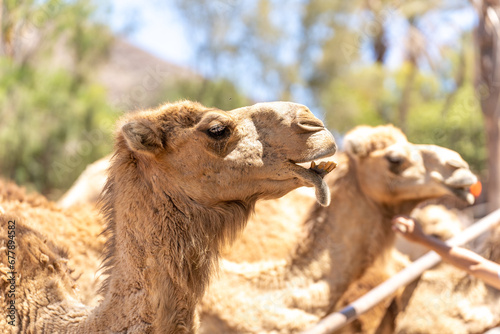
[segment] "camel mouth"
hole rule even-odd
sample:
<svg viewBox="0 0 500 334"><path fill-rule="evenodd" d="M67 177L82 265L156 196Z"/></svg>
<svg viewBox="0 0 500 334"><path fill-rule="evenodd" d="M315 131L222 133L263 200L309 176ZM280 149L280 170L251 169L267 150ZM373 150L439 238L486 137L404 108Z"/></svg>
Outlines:
<svg viewBox="0 0 500 334"><path fill-rule="evenodd" d="M333 161L323 161L318 164L314 161L310 161L310 167L303 166L304 164L303 162L299 163L291 162L298 177L305 182L307 186L315 187L315 193L317 201L320 205L324 206L328 206L330 203L331 197L329 188L324 179L325 176L336 168L337 163Z"/></svg>
<svg viewBox="0 0 500 334"><path fill-rule="evenodd" d="M466 202L470 205L474 204L475 200L475 199L474 195L470 192L470 186L466 186L464 187L448 187L451 192L457 197L462 200Z"/></svg>
<svg viewBox="0 0 500 334"><path fill-rule="evenodd" d="M470 205L474 204L475 198L471 192L469 188L477 182L477 177L469 171L465 169L460 169L453 173L451 177L444 181L444 183L449 190L458 198L463 200Z"/></svg>
<svg viewBox="0 0 500 334"><path fill-rule="evenodd" d="M312 161L309 169L314 172L321 176L323 178L337 167L337 163L333 161L323 161L319 163L319 165L318 166L314 160Z"/></svg>

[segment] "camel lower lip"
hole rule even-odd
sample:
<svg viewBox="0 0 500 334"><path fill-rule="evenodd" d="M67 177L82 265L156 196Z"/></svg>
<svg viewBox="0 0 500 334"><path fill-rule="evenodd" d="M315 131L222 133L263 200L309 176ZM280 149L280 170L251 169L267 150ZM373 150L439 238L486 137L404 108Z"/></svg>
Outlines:
<svg viewBox="0 0 500 334"><path fill-rule="evenodd" d="M320 205L324 206L328 206L330 203L330 192L328 186L323 179L323 178L328 172L325 171L324 173L318 172L316 169L306 168L297 164L293 163L294 169L297 177L303 181L306 186L311 186L315 188L315 193L317 201Z"/></svg>
<svg viewBox="0 0 500 334"><path fill-rule="evenodd" d="M469 191L469 187L466 187L462 188L450 188L450 189L456 197L457 197L465 201L470 205L474 204L475 200L474 195Z"/></svg>
<svg viewBox="0 0 500 334"><path fill-rule="evenodd" d="M336 162L332 161L321 161L318 165L314 160L309 162L303 163L294 163L297 165L307 170L314 172L323 178L325 176L336 168L338 164ZM310 163L310 164L309 168L307 165Z"/></svg>

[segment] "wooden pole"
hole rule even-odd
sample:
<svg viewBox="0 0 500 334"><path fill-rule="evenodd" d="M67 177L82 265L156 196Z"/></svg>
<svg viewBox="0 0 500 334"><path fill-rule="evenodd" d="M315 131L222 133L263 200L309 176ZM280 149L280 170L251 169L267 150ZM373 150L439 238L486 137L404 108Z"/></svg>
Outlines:
<svg viewBox="0 0 500 334"><path fill-rule="evenodd" d="M304 334L328 334L343 327L361 315L369 310L388 296L394 293L401 287L407 285L419 277L424 271L433 267L441 261L441 257L434 252L430 251L394 276L390 278L338 312L333 313L324 318L313 327L301 333ZM498 209L480 220L446 242L449 246L460 246L476 238L496 225L500 222L500 209Z"/></svg>

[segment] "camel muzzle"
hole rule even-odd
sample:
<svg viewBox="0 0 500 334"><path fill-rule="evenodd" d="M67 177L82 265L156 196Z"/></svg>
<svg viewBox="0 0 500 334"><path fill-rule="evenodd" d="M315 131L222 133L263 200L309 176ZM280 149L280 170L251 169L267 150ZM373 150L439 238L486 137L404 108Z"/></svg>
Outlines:
<svg viewBox="0 0 500 334"><path fill-rule="evenodd" d="M451 190L454 195L471 205L474 203L475 199L474 195L470 191L470 187L477 183L477 177L473 174L469 170L464 168L460 168L453 172L451 176L445 180L444 179L444 184Z"/></svg>

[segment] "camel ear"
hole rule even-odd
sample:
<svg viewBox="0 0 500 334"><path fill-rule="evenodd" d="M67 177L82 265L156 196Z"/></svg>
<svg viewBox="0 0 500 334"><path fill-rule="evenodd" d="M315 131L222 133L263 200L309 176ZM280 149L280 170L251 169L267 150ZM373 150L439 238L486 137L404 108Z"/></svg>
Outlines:
<svg viewBox="0 0 500 334"><path fill-rule="evenodd" d="M366 157L368 154L365 143L359 138L354 137L356 136L349 136L347 135L344 139L344 151L351 156Z"/></svg>
<svg viewBox="0 0 500 334"><path fill-rule="evenodd" d="M152 123L146 120L134 120L122 126L122 131L124 138L125 138L130 149L141 152L148 152L154 154L163 148L160 132Z"/></svg>

